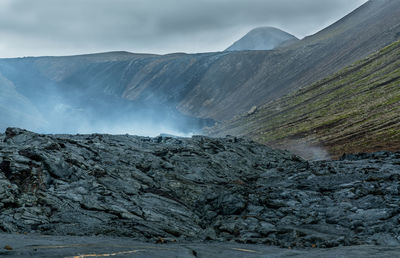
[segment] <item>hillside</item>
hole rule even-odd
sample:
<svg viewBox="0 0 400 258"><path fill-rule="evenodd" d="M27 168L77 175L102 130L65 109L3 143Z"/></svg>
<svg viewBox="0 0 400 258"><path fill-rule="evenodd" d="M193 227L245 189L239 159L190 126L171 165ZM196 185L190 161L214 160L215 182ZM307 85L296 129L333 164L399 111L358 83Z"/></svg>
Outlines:
<svg viewBox="0 0 400 258"><path fill-rule="evenodd" d="M252 30L225 50L226 51L232 51L255 50L271 50L276 48L290 41L291 43L299 40L294 36L288 33L276 28L270 27L260 27Z"/></svg>
<svg viewBox="0 0 400 258"><path fill-rule="evenodd" d="M312 36L284 47L269 51L241 51L195 54L146 55L120 52L68 57L44 57L34 58L0 59L0 72L15 85L17 92L39 106L60 93L64 101L75 110L92 109L91 113L103 113L113 117L121 111L128 109L130 114L145 110L152 109L144 116L149 118L151 114L160 114L173 124L177 124L183 120L186 125L190 125L194 118L208 118L220 121L229 120L234 116L250 110L252 106L263 104L323 78L399 39L400 39L400 1L382 0L372 0L331 26ZM186 131L194 131L207 122L200 121ZM119 103L117 107L104 103ZM45 113L49 108L39 108ZM163 111L168 109L168 115Z"/></svg>
<svg viewBox="0 0 400 258"><path fill-rule="evenodd" d="M228 134L249 136L259 142L281 148L285 148L306 156L315 155L319 148L328 151L329 155L335 158L345 153L368 152L383 150L400 150L400 40L363 60L355 63L335 74L310 86L301 89L296 92L258 108L254 113L245 115L214 128L213 135L223 135Z"/></svg>

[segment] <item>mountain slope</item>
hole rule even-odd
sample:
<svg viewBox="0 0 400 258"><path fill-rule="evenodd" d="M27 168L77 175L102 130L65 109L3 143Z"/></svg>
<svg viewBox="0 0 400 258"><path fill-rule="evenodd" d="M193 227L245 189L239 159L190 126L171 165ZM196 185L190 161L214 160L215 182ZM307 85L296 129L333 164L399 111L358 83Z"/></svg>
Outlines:
<svg viewBox="0 0 400 258"><path fill-rule="evenodd" d="M213 135L247 135L260 142L281 148L285 148L304 155L312 155L313 150L320 147L328 151L330 156L337 157L344 153L367 152L382 150L400 150L400 40L365 59L356 63L325 79L278 100L269 103L255 110L253 114L249 114L221 125L213 131Z"/></svg>
<svg viewBox="0 0 400 258"><path fill-rule="evenodd" d="M224 51L231 51L254 50L271 50L276 48L289 41L293 42L299 39L294 36L277 28L269 27L260 27L252 30L243 37L237 41Z"/></svg>
<svg viewBox="0 0 400 258"><path fill-rule="evenodd" d="M284 47L269 51L241 51L195 54L146 55L121 52L69 57L53 57L10 59L0 59L0 72L15 85L17 92L39 105L55 97L45 97L61 95L64 102L75 110L90 107L90 113L104 113L113 118L122 111L132 114L141 112L150 108L155 111L144 114L147 118L156 114L173 124L179 125L179 120L184 120L186 125L191 125L193 117L225 121L249 110L255 105L260 105L280 97L298 88L319 80L395 41L400 38L400 1L382 0L369 2L328 28L312 36ZM210 123L201 121L194 122L196 126Z"/></svg>

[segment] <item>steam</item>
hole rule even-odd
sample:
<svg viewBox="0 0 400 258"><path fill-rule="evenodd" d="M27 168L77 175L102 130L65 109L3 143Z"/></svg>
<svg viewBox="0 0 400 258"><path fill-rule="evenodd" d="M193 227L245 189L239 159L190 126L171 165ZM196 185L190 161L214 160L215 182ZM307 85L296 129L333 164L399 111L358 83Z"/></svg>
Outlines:
<svg viewBox="0 0 400 258"><path fill-rule="evenodd" d="M162 134L168 134L187 137L196 134L200 134L200 128L192 127L187 128L187 121L183 118L165 119L164 114L157 114L157 111L152 110L140 111L129 114L121 114L117 117L112 117L108 115L94 114L93 110L73 107L64 103L55 104L51 103L42 104L42 106L47 106L47 111L42 111L30 119L26 119L26 116L15 117L1 122L3 132L6 127L20 127L40 133L53 134L86 134L95 133L118 134L126 134L146 136L156 136ZM14 115L27 113L30 110L12 110Z"/></svg>
<svg viewBox="0 0 400 258"><path fill-rule="evenodd" d="M308 143L304 140L300 140L296 141L292 141L287 145L288 150L302 157L303 158L310 160L327 160L331 159L330 155L329 154L323 147L315 145L312 145Z"/></svg>
<svg viewBox="0 0 400 258"><path fill-rule="evenodd" d="M157 136L161 134L170 134L180 136L189 136L200 133L200 128L187 128L187 121L183 118L172 118L166 119L165 114L159 112L155 109L137 110L132 113L123 113L117 114L119 111L111 110L114 115L97 113L91 107L81 108L77 108L65 103L47 103L50 108L49 112L45 113L46 123L41 127L36 129L40 132L47 133L87 134L94 133L119 134L126 134L146 136Z"/></svg>
<svg viewBox="0 0 400 258"><path fill-rule="evenodd" d="M35 72L29 72L34 69L19 66L20 64L13 66L4 66L0 61L0 130L4 132L7 127L18 127L45 134L86 134L95 133L118 134L126 134L146 136L157 136L161 134L166 134L180 136L188 136L201 133L201 128L210 125L211 121L189 117L177 111L174 107L174 103L162 103L161 101L143 102L124 100L116 94L106 92L99 90L100 82L90 79L92 88L88 88L79 80L75 80L68 84L53 81Z"/></svg>

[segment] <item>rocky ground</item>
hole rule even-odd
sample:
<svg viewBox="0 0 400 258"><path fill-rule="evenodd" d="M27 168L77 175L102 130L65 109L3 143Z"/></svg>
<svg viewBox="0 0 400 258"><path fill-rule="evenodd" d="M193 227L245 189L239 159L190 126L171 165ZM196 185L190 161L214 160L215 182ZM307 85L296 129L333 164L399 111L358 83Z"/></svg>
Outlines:
<svg viewBox="0 0 400 258"><path fill-rule="evenodd" d="M248 140L231 137L215 139L201 136L187 138L157 137L153 138L124 135L42 135L10 127L0 138L0 231L11 233L34 233L56 235L102 235L134 238L138 240L162 243L208 241L233 241L239 243L273 245L286 248L366 245L400 246L400 153L383 152L371 154L348 155L337 161L307 161L289 153L275 150Z"/></svg>
<svg viewBox="0 0 400 258"><path fill-rule="evenodd" d="M61 257L68 258L103 257L166 258L176 257L177 258L215 258L280 258L284 257L299 258L309 257L328 258L352 258L356 257L365 258L390 258L399 257L400 251L400 247L387 247L372 245L353 246L329 248L298 248L292 249L261 245L256 245L232 243L175 243L159 244L136 241L129 238L120 238L105 236L88 237L86 236L50 236L30 234L0 234L0 256L24 258L26 257L51 258Z"/></svg>

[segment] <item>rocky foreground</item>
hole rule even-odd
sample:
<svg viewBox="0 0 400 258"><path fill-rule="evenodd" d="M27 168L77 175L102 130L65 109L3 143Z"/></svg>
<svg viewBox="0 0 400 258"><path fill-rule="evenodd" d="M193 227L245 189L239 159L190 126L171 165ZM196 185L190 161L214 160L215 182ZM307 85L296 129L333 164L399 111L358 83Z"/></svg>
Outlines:
<svg viewBox="0 0 400 258"><path fill-rule="evenodd" d="M275 150L248 140L231 137L216 139L200 136L188 138L157 137L153 138L124 135L42 135L10 127L0 138L0 231L11 233L33 233L63 235L93 235L126 236L141 240L165 242L203 241L207 240L270 244L285 247L333 247L343 245L383 245L400 246L400 153L383 152L372 154L346 155L339 161L307 161L289 153Z"/></svg>
<svg viewBox="0 0 400 258"><path fill-rule="evenodd" d="M281 258L285 257L296 258L314 257L323 258L353 258L357 257L364 258L392 258L399 257L400 251L400 247L393 247L370 245L352 246L328 248L282 248L271 246L248 244L212 242L186 243L174 243L160 244L138 241L129 238L105 236L54 236L30 234L4 234L0 233L0 256L24 258L38 257L39 258L54 258L58 257L69 258L102 257L116 257L121 258L125 257L144 258L170 258L172 257L181 258ZM2 249L5 245L7 248Z"/></svg>

